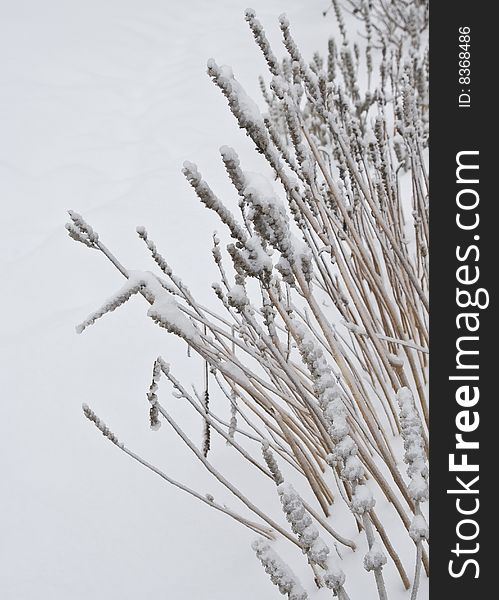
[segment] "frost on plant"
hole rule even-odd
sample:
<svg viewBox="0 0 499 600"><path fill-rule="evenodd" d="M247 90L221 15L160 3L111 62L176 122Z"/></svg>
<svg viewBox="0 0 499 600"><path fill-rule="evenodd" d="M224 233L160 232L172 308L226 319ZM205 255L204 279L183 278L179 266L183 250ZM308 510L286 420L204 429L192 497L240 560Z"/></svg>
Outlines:
<svg viewBox="0 0 499 600"><path fill-rule="evenodd" d="M269 543L260 538L256 540L252 543L252 547L265 570L269 575L271 580L278 588L281 594L286 595L291 600L307 600L308 596L306 592L303 588L290 568L271 547Z"/></svg>
<svg viewBox="0 0 499 600"><path fill-rule="evenodd" d="M155 361L146 403L151 429L178 435L194 459L200 461L217 483L233 496L237 509L216 501L213 495L187 488L122 444L88 406L84 414L119 448L171 484L230 517L260 537L252 547L279 592L295 600L313 597L315 590L346 600L361 568L371 583L368 598L391 599L402 585L413 600L420 596L422 578L428 573L428 527L426 517L428 490L428 177L427 172L428 114L427 2L349 0L330 4L338 32L327 44L327 56L316 53L309 61L302 55L286 15L279 17L283 46L279 52L272 46L254 11L246 10L246 20L270 72L259 80L264 110L239 83L236 69L208 60L208 74L222 93L232 114L266 164L261 173L249 172L237 150L223 145L219 154L237 201L232 208L218 196L193 162L185 162L182 171L200 202L220 219L222 232L213 236L212 256L219 275L211 288L220 310L205 307L171 265L143 226L136 231L151 256L151 271L128 271L81 216L70 211L69 235L75 240L104 254L127 281L77 328L80 333L128 301L145 302L146 314L160 327L184 340L205 378L202 391L175 378L174 370L161 357ZM216 466L218 438L227 452L236 452L243 466L258 473L263 486L244 491ZM176 399L204 423L201 439L191 439L174 419L162 397L161 386L170 387ZM297 561L289 568L276 552L277 543L286 545ZM300 583L294 573L301 559L310 577ZM364 34L353 44L350 33L361 24ZM398 18L388 18L391 7ZM386 578L388 569L398 576Z"/></svg>

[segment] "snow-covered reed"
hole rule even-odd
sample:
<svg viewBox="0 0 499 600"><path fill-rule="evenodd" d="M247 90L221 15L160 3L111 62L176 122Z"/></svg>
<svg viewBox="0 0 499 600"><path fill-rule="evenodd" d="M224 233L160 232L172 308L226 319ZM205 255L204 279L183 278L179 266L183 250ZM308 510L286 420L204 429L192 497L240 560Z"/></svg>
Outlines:
<svg viewBox="0 0 499 600"><path fill-rule="evenodd" d="M246 10L246 20L270 70L269 83L259 81L268 110L263 114L242 87L232 69L209 60L208 73L225 98L238 123L268 163L267 175L247 172L234 148L221 147L221 158L239 199L239 215L234 214L215 193L194 164L186 161L182 171L203 205L217 214L227 231L228 244L214 235L213 256L221 277L212 288L221 305L218 313L200 303L168 263L143 227L136 229L158 267L156 273L127 270L80 215L70 211L69 236L104 254L127 280L124 286L77 327L78 333L138 293L149 303L147 314L159 326L183 339L205 363L205 389L200 394L178 381L161 357L155 362L148 397L151 428L156 430L164 420L204 466L253 516L255 522L174 481L122 444L87 406L84 413L118 447L174 485L227 514L266 539L253 543L258 557L280 591L295 599L308 597L295 575L270 546L277 537L300 548L318 587L326 587L338 598L348 599L349 573L342 570L341 560L332 560L330 547L358 553L358 566L374 573L372 597L391 598L383 572L388 563L396 567L402 584L416 599L422 568L428 573L428 531L421 504L427 498L428 408L428 180L425 157L428 135L426 3L352 1L347 3L365 25L365 49L351 43L340 3L331 3L339 23L340 40L330 40L326 59L317 54L308 63L299 51L286 16L279 17L286 57L278 60L254 11ZM263 509L257 493L248 498L213 465L210 450L212 436L218 436L252 468L275 483L288 524ZM159 397L160 377L166 377L178 398L199 414L205 424L201 450L172 417ZM403 527L416 552L416 567L402 561L396 531ZM212 412L210 395L227 399L230 422ZM334 502L346 503L348 510L342 520L335 520ZM413 23L407 43L397 33ZM402 459L408 464L407 474L399 469ZM408 578L409 569L415 571L414 583Z"/></svg>

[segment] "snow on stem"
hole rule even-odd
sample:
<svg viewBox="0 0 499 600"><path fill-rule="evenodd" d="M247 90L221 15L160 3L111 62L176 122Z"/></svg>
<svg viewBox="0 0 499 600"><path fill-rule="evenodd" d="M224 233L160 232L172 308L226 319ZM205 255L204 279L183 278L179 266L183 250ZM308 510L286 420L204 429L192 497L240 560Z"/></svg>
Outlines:
<svg viewBox="0 0 499 600"><path fill-rule="evenodd" d="M125 284L77 327L79 333L138 294L148 302L147 315L161 328L180 337L203 363L204 387L200 394L174 378L163 359L156 360L148 393L150 426L155 431L164 420L208 471L266 525L253 523L203 495L172 481L161 471L124 447L89 407L84 414L119 448L166 480L267 538L278 535L303 549L317 580L345 600L344 572L332 563L328 546L320 539L319 526L337 541L355 550L356 544L336 532L333 501L346 502L353 523L365 532L368 549L362 560L366 569L373 572L378 596L384 600L391 594L381 575L386 559L382 545L396 566L406 589L410 583L393 542L393 523L379 520L373 501L390 503L416 546L416 563L411 600L416 600L427 559L428 528L420 505L427 499L428 403L428 182L425 161L428 133L428 73L426 52L427 2L423 0L414 6L395 0L394 22L379 3L370 7L362 0L346 0L365 30L365 46L350 42L350 30L339 1L331 3L340 31L340 41L330 40L325 60L317 53L307 62L294 38L286 15L279 19L286 56L279 59L254 11L249 8L244 15L269 69L270 82L259 80L267 112L263 112L237 79L232 68L208 61L208 74L222 92L235 119L268 165L258 173L246 171L236 150L223 145L219 152L238 201L239 215L228 209L192 162L184 162L183 173L201 202L216 214L224 226L224 235L214 235L211 251L220 280L212 285L220 310L198 300L160 252L143 226L136 229L161 274L126 269L81 215L71 211L67 231L72 239L102 253L126 279ZM209 451L219 439L260 475L275 482L294 536L278 524L255 489L249 498L214 466L217 455ZM158 384L162 374L168 377L178 399L201 416L205 439L200 450L160 403ZM271 578L289 598L304 599L307 594L265 541L254 547ZM403 437L408 484L397 468L402 458L394 438ZM217 395L230 403L230 421L216 414ZM362 88L363 68L367 68L368 88ZM261 448L265 464L254 454ZM312 500L305 501L307 486Z"/></svg>

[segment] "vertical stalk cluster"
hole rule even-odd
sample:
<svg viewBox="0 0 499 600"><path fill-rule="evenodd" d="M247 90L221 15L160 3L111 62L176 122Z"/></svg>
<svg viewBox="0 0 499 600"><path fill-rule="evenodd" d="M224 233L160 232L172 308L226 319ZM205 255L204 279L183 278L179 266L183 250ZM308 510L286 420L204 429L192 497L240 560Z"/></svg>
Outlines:
<svg viewBox="0 0 499 600"><path fill-rule="evenodd" d="M237 122L267 162L266 173L249 173L235 150L224 145L220 150L221 160L238 199L237 214L227 207L191 161L184 164L183 173L204 206L217 214L226 232L213 238L212 255L220 277L211 287L221 309L211 309L193 295L142 226L136 230L156 266L156 272L130 271L111 253L81 216L70 211L69 235L75 240L104 254L127 280L123 287L77 327L78 333L137 294L148 302L147 315L160 327L181 338L204 363L204 390L189 392L160 357L154 364L152 382L147 395L151 429L158 429L163 420L216 480L252 515L252 520L178 483L120 443L87 406L84 413L118 447L169 482L228 515L266 539L253 545L258 557L281 592L296 600L307 599L307 594L269 545L272 538L282 537L304 552L317 584L346 600L345 572L331 562L328 543L363 552L363 565L371 573L380 600L390 598L381 570L393 563L406 589L411 586L392 531L398 519L416 545L416 573L411 596L416 599L422 568L428 570L427 548L428 535L421 505L427 495L428 413L428 178L426 168L428 117L426 30L426 2L352 0L348 5L365 26L365 49L349 42L349 23L339 2L331 2L340 34L329 41L327 58L316 53L310 63L302 55L284 14L279 19L285 56L279 60L253 10L245 11L248 25L269 69L269 77L259 79L266 109L264 113L242 87L231 68L209 60L207 73L223 94ZM256 469L263 479L274 481L292 534L262 508L258 492L245 494L214 466L210 449L220 437L249 469ZM199 445L184 432L159 399L159 383L164 375L176 396L203 421L203 437ZM335 521L334 501L347 504L349 519ZM213 411L213 398L226 399L228 410L224 416ZM374 506L391 505L389 522L380 521ZM397 468L403 457L408 465L408 479ZM406 454L401 457L396 440L402 436ZM354 541L355 530L366 537Z"/></svg>

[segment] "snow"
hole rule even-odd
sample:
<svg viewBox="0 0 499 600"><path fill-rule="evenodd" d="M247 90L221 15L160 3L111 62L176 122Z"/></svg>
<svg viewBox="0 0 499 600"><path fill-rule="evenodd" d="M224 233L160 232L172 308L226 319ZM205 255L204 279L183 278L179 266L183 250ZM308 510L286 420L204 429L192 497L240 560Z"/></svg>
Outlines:
<svg viewBox="0 0 499 600"><path fill-rule="evenodd" d="M296 260L289 227L289 220L283 203L276 195L270 181L264 176L258 173L245 171L244 175L245 185L243 192L245 199L250 207L249 217L259 232L273 247L278 248L287 260Z"/></svg>
<svg viewBox="0 0 499 600"><path fill-rule="evenodd" d="M84 4L62 0L20 0L1 4L0 41L2 48L0 115L2 134L0 144L2 213L1 384L4 395L0 433L2 541L0 549L0 590L4 600L99 600L105 598L201 598L224 600L280 597L253 556L250 535L231 520L177 491L134 463L100 435L82 414L81 403L87 402L120 439L177 478L209 492L214 485L165 426L155 434L149 432L147 394L153 362L160 353L174 366L176 376L188 382L202 379L201 365L186 358L185 343L159 329L144 315L149 306L140 296L78 337L73 327L123 284L123 278L100 254L70 240L64 227L68 209L78 210L126 266L150 267L150 258L134 230L143 223L177 271L184 274L193 292L204 290L207 297L216 274L210 260L211 235L219 221L201 206L180 171L184 160L196 161L225 197L230 188L216 151L223 143L234 147L253 171L263 164L228 112L225 100L205 72L208 57L233 65L241 84L258 100L258 77L266 68L243 16L247 0L168 2L160 0L87 0ZM325 40L332 25L321 18L322 2L304 6L299 0L257 0L252 2L274 43L279 37L276 16L285 9L300 25L301 36L310 55L320 38ZM185 423L186 430L199 437L198 416Z"/></svg>
<svg viewBox="0 0 499 600"><path fill-rule="evenodd" d="M272 269L272 261L268 253L262 248L259 236L253 235L248 237L246 244L247 250L244 250L240 253L248 267L248 273L253 274L260 273L264 271L270 272Z"/></svg>
<svg viewBox="0 0 499 600"><path fill-rule="evenodd" d="M406 387L402 387L397 392L397 398L400 408L400 414L401 428L405 451L404 460L408 465L407 471L410 478L410 482L408 488L409 493L414 500L418 502L423 502L428 499L429 491L427 479L428 475L428 471L424 449L424 443L421 420L414 403L412 392Z"/></svg>
<svg viewBox="0 0 499 600"><path fill-rule="evenodd" d="M307 600L308 596L290 568L263 538L259 538L252 543L252 547L274 584L278 586L280 593L288 595L289 600Z"/></svg>
<svg viewBox="0 0 499 600"><path fill-rule="evenodd" d="M245 193L255 195L264 206L276 206L280 210L284 210L284 206L280 200L276 196L271 183L265 176L260 173L246 171L244 174L246 182L246 186Z"/></svg>
<svg viewBox="0 0 499 600"><path fill-rule="evenodd" d="M191 320L182 313L180 307L170 294L165 290L157 278L151 273L133 271L130 275L144 284L146 294L152 295L152 302L151 307L147 310L147 315L171 332L194 343L200 343L200 338L199 333Z"/></svg>
<svg viewBox="0 0 499 600"><path fill-rule="evenodd" d="M223 373L226 373L229 378L235 382L244 385L249 383L249 379L244 372L239 366L232 362L227 361L223 361L220 363L220 367Z"/></svg>
<svg viewBox="0 0 499 600"><path fill-rule="evenodd" d="M351 501L352 511L358 514L363 514L370 511L374 507L375 503L372 492L370 490L367 485L363 484L364 485L357 485Z"/></svg>
<svg viewBox="0 0 499 600"><path fill-rule="evenodd" d="M423 515L419 514L414 516L411 524L409 532L412 539L416 542L425 539L429 539L429 528L426 520Z"/></svg>
<svg viewBox="0 0 499 600"><path fill-rule="evenodd" d="M364 565L367 571L372 571L378 569L386 564L387 559L380 545L376 542L374 542L371 548L364 558Z"/></svg>
<svg viewBox="0 0 499 600"><path fill-rule="evenodd" d="M262 115L257 105L246 92L242 86L236 79L232 68L227 65L220 65L220 75L227 81L233 95L242 114L244 121L255 127L263 127L264 124ZM208 66L213 65L213 61L209 61Z"/></svg>
<svg viewBox="0 0 499 600"><path fill-rule="evenodd" d="M150 434L147 395L153 361L163 354L179 379L200 384L203 373L201 362L186 357L185 342L159 329L145 314L150 306L140 296L78 337L73 328L124 282L122 276L100 254L70 240L64 227L67 209L76 209L92 227L89 239L104 242L125 265L150 265L150 258L134 231L143 222L177 272L184 274L192 291L210 297L210 284L217 276L210 257L212 231L220 225L217 217L202 207L180 171L184 160L195 161L223 199L235 196L216 152L222 144L233 146L248 170L259 171L264 163L227 109L225 100L206 74L207 57L233 66L239 83L238 97L250 119L259 119L257 77L266 67L244 19L245 0L166 2L162 0L87 0L84 4L62 0L21 0L1 3L0 41L2 53L0 111L1 130L0 155L3 231L1 241L1 384L4 394L0 432L2 543L0 547L0 591L4 600L82 600L160 598L243 600L280 597L251 553L251 534L233 521L170 486L130 460L98 433L81 412L82 403L122 442L171 475L204 493L216 486L165 424L157 434ZM323 0L252 0L274 49L280 36L276 18L285 9L305 57L326 47L333 20L322 18ZM168 397L167 404L193 438L200 437L199 415L189 416L181 399ZM237 479L240 464L224 447L216 461ZM347 581L352 599L361 597L367 573ZM176 307L168 301L155 308L170 321L178 319ZM296 571L301 581L311 583L310 571L298 559ZM278 548L288 564L297 558L292 549ZM248 490L261 485L258 475L244 482ZM235 503L216 488L217 501ZM242 379L246 377L235 364L226 367ZM269 495L269 507L275 509L276 496ZM387 578L397 577L386 565Z"/></svg>
<svg viewBox="0 0 499 600"><path fill-rule="evenodd" d="M87 327L94 324L97 320L109 312L113 311L126 302L133 295L137 293L144 287L145 283L143 279L135 277L130 277L123 286L104 303L100 308L93 312L80 324L76 326L76 333L83 333Z"/></svg>
<svg viewBox="0 0 499 600"><path fill-rule="evenodd" d="M235 285L229 290L228 295L228 299L231 305L242 310L249 302L245 289L242 285Z"/></svg>
<svg viewBox="0 0 499 600"><path fill-rule="evenodd" d="M98 309L89 315L81 324L76 326L76 332L81 333L98 319L121 306L135 294L140 292L152 303L146 314L167 330L185 339L199 344L200 339L199 334L194 325L181 311L180 307L154 274L149 272L128 270L128 278L125 284Z"/></svg>

